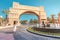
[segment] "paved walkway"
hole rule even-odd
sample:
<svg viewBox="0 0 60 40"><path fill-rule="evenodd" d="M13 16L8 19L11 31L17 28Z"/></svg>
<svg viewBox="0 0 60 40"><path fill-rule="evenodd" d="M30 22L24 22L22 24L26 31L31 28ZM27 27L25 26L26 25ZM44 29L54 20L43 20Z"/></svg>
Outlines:
<svg viewBox="0 0 60 40"><path fill-rule="evenodd" d="M0 33L0 40L14 40L13 34L10 34Z"/></svg>
<svg viewBox="0 0 60 40"><path fill-rule="evenodd" d="M0 40L14 40L14 37L12 32L13 28L14 27L9 27L1 29L0 30ZM9 32L10 32L10 33L9 34Z"/></svg>

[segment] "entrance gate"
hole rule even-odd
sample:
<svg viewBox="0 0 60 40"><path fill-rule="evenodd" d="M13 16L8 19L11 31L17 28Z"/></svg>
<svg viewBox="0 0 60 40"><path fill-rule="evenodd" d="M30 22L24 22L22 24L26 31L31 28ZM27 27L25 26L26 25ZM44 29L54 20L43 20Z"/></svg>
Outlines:
<svg viewBox="0 0 60 40"><path fill-rule="evenodd" d="M10 11L8 16L9 24L12 26L13 25L15 21L17 21L19 25L19 19L20 15L22 15L24 13L33 13L37 15L38 17L39 23L43 22L42 21L46 22L47 21L46 18L46 14L44 10L44 7L42 6L38 7L34 7L30 6L20 5L19 3L15 2L13 2L13 6L8 10Z"/></svg>

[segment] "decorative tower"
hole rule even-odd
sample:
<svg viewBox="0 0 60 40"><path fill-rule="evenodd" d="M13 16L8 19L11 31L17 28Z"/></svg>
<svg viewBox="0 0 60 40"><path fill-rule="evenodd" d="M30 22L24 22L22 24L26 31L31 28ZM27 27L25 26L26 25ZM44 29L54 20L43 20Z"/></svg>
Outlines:
<svg viewBox="0 0 60 40"><path fill-rule="evenodd" d="M43 20L45 24L47 22L46 13L43 6L40 6L40 21L42 24Z"/></svg>
<svg viewBox="0 0 60 40"><path fill-rule="evenodd" d="M60 23L60 12L58 15L58 23Z"/></svg>

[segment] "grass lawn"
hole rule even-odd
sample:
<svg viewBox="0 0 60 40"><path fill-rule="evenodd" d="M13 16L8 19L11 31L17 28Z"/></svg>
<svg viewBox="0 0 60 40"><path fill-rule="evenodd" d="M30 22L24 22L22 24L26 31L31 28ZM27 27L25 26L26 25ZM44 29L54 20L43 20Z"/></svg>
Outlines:
<svg viewBox="0 0 60 40"><path fill-rule="evenodd" d="M45 32L33 30L33 29L34 28L30 27L26 30L28 30L35 33L40 34L46 34L56 36L60 36L60 33L53 33Z"/></svg>

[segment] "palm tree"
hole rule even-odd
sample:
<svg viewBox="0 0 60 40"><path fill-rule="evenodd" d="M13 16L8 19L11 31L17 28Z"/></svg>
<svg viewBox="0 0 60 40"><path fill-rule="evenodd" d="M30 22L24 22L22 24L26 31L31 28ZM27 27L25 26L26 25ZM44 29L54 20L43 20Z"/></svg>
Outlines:
<svg viewBox="0 0 60 40"><path fill-rule="evenodd" d="M37 19L34 19L33 22L35 24L39 23Z"/></svg>
<svg viewBox="0 0 60 40"><path fill-rule="evenodd" d="M0 18L0 26L1 26L3 19L1 15Z"/></svg>
<svg viewBox="0 0 60 40"><path fill-rule="evenodd" d="M6 22L8 22L8 18L9 10L3 10L2 12L6 14L6 20L5 18Z"/></svg>
<svg viewBox="0 0 60 40"><path fill-rule="evenodd" d="M51 18L52 23L55 23L54 15L55 16L53 13L51 16L52 20Z"/></svg>
<svg viewBox="0 0 60 40"><path fill-rule="evenodd" d="M47 17L47 21L50 21L50 19L51 18Z"/></svg>
<svg viewBox="0 0 60 40"><path fill-rule="evenodd" d="M29 23L32 24L33 24L33 19L30 19Z"/></svg>
<svg viewBox="0 0 60 40"><path fill-rule="evenodd" d="M27 20L23 20L19 22L22 24L26 24L27 22Z"/></svg>

